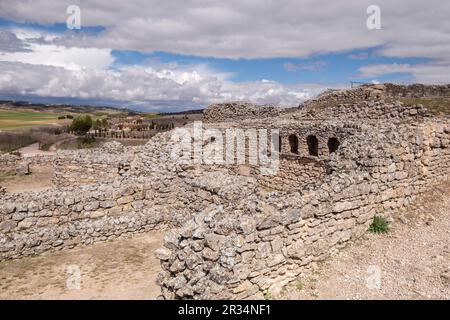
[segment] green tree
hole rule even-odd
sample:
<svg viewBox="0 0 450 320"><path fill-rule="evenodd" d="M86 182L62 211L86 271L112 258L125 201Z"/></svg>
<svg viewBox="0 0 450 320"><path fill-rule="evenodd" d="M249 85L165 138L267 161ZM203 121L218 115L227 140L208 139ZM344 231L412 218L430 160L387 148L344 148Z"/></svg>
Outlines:
<svg viewBox="0 0 450 320"><path fill-rule="evenodd" d="M97 131L97 130L101 129L102 125L102 123L100 119L98 119L94 121L93 124L92 128Z"/></svg>
<svg viewBox="0 0 450 320"><path fill-rule="evenodd" d="M93 122L91 116L87 115L81 115L83 116L78 116L74 118L72 122L71 129L75 134L80 135L87 133L91 128L93 124Z"/></svg>

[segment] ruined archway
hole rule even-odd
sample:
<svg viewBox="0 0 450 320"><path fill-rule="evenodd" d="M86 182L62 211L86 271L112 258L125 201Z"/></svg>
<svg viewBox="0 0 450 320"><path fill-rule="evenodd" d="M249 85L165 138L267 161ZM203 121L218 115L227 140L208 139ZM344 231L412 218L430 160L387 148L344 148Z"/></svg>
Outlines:
<svg viewBox="0 0 450 320"><path fill-rule="evenodd" d="M298 139L296 135L294 134L293 134L289 136L288 141L289 139L290 151L292 153L297 154L299 153Z"/></svg>
<svg viewBox="0 0 450 320"><path fill-rule="evenodd" d="M318 156L318 140L316 136L312 135L311 135L306 138L307 143L308 147L309 155L314 156Z"/></svg>
<svg viewBox="0 0 450 320"><path fill-rule="evenodd" d="M337 151L339 147L340 143L337 137L332 137L328 139L328 146L329 152L330 154Z"/></svg>

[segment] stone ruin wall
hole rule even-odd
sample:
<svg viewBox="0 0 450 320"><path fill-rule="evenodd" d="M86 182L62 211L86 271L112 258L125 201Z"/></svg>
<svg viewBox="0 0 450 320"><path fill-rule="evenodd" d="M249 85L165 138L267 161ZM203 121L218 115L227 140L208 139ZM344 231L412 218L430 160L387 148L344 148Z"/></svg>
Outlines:
<svg viewBox="0 0 450 320"><path fill-rule="evenodd" d="M0 157L0 167L2 170L11 169L15 169L18 164L20 163L21 159L21 157L17 155L9 154L1 154Z"/></svg>
<svg viewBox="0 0 450 320"><path fill-rule="evenodd" d="M355 103L340 103L335 101L332 94L328 97L324 98L321 103L325 103L328 107L324 108L316 108L313 106L306 107L297 118L328 119L355 119L364 119L364 121L394 121L407 118L409 119L414 118L418 120L427 115L426 110L422 105L406 105L401 102L396 102L390 103L371 101L362 101ZM328 105L328 98L332 102Z"/></svg>
<svg viewBox="0 0 450 320"><path fill-rule="evenodd" d="M280 167L276 175L258 175L258 184L264 187L268 190L277 190L281 191L286 190L298 190L304 187L315 184L323 180L328 172L326 166L322 163L309 158L294 157L290 158L287 156L282 156L280 160Z"/></svg>
<svg viewBox="0 0 450 320"><path fill-rule="evenodd" d="M115 238L125 234L178 227L191 218L193 213L203 210L218 201L226 201L240 192L235 190L222 195L204 188L198 180L203 180L193 168L183 169L175 163L170 162L170 151L175 147L170 139L170 133L161 133L144 146L129 149L135 153L126 176L119 176L109 181L61 187L41 192L7 193L1 190L0 213L0 260L13 259L25 256L39 254L46 251L58 250ZM231 178L225 177L217 180L219 184ZM99 156L104 155L105 150L99 149Z"/></svg>
<svg viewBox="0 0 450 320"><path fill-rule="evenodd" d="M9 169L13 170L21 163L25 162L31 165L37 165L41 166L52 165L54 160L54 155L40 155L25 157L9 153L0 155L0 167L3 169Z"/></svg>
<svg viewBox="0 0 450 320"><path fill-rule="evenodd" d="M127 233L133 233L176 226L180 226L184 220L190 217L186 204L180 202L178 195L182 184L174 181L176 176L168 171L162 169L159 173L155 171L151 178L139 178L139 173L132 177L122 177L118 176L105 182L101 182L63 187L58 185L55 189L40 192L10 193L3 192L0 203L0 261L2 260L37 254L50 250L57 250L114 238ZM157 163L161 160L150 155L148 160ZM191 205L198 205L201 200L193 199ZM101 149L99 156L106 156ZM114 168L118 167L116 162Z"/></svg>
<svg viewBox="0 0 450 320"><path fill-rule="evenodd" d="M48 250L74 247L79 244L89 244L97 241L110 239L127 232L145 231L170 222L164 215L165 207L152 201L152 187L143 183L129 185L125 182L117 181L114 187L95 185L33 193L7 194L2 198L0 209L0 260L16 258L23 256L38 254ZM150 212L147 207L155 209Z"/></svg>
<svg viewBox="0 0 450 320"><path fill-rule="evenodd" d="M450 97L450 85L430 85L414 84L406 86L401 85L389 84L389 83L384 85L384 89L388 96L399 98L400 97Z"/></svg>
<svg viewBox="0 0 450 320"><path fill-rule="evenodd" d="M64 187L101 182L105 183L110 182L119 177L126 176L130 169L130 165L139 150L137 147L129 147L125 149L119 142L111 142L98 149L70 151L59 151L54 158L53 164L54 170L54 177L53 181L55 186L60 187Z"/></svg>
<svg viewBox="0 0 450 320"><path fill-rule="evenodd" d="M251 103L245 102L232 102L228 103L215 104L211 106L204 110L203 115L203 121L206 123L212 123L222 122L237 121L246 119L259 118L268 118L266 117L274 118L278 117L281 112L281 108L271 105L256 105Z"/></svg>
<svg viewBox="0 0 450 320"><path fill-rule="evenodd" d="M54 156L52 155L41 155L25 157L11 153L5 154L0 154L0 171L11 171L21 175L28 174L32 171L31 166L53 166Z"/></svg>
<svg viewBox="0 0 450 320"><path fill-rule="evenodd" d="M416 195L443 179L447 179L450 172L449 149L450 128L447 122L443 124L427 123L418 128L406 128L399 136L394 127L386 133L381 132L370 137L371 145L366 140L356 141L347 140L334 157L336 162L342 162L342 168L352 169L335 171L313 190L308 191L280 192L265 194L259 193L256 181L249 177L246 185L236 186L244 193L231 204L223 203L207 212L198 212L183 228L169 232L165 238L164 246L157 253L162 262L163 271L158 279L164 298L225 299L252 298L266 290L277 292L284 284L295 279L303 268L324 259L348 241L359 237L365 232L375 215L389 215L409 205ZM250 196L244 191L252 189Z"/></svg>

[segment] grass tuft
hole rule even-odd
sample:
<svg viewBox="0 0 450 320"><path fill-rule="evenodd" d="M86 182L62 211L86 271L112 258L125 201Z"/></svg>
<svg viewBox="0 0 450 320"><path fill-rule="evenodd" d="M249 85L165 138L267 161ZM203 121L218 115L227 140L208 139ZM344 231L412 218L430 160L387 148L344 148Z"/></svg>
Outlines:
<svg viewBox="0 0 450 320"><path fill-rule="evenodd" d="M380 216L375 216L373 220L373 221L369 227L369 231L373 233L381 234L382 233L387 233L389 230L389 222L384 218Z"/></svg>

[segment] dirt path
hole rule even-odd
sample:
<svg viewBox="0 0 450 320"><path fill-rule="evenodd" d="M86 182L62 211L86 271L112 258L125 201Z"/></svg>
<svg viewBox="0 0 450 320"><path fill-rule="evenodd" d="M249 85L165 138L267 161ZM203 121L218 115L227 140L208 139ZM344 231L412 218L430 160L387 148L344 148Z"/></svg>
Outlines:
<svg viewBox="0 0 450 320"><path fill-rule="evenodd" d="M155 281L160 268L159 262L152 253L162 244L163 232L147 232L149 233L134 235L128 239L121 239L79 248L11 261L0 262L0 299L154 299L160 294L160 290Z"/></svg>
<svg viewBox="0 0 450 320"><path fill-rule="evenodd" d="M450 299L450 183L435 189L417 201L414 207L408 210L405 218L395 219L391 225L391 231L385 235L368 234L317 267L315 271L299 278L297 282L288 286L280 298L285 299Z"/></svg>
<svg viewBox="0 0 450 320"><path fill-rule="evenodd" d="M77 137L75 136L71 136L69 137L64 139L56 142L52 145L49 148L49 152L51 152L55 153L60 149L61 145L72 141L76 141L77 139Z"/></svg>
<svg viewBox="0 0 450 320"><path fill-rule="evenodd" d="M35 143L28 146L22 148L18 150L22 155L24 158L37 156L38 155L54 155L55 153L56 152L44 151L39 149L39 143Z"/></svg>

